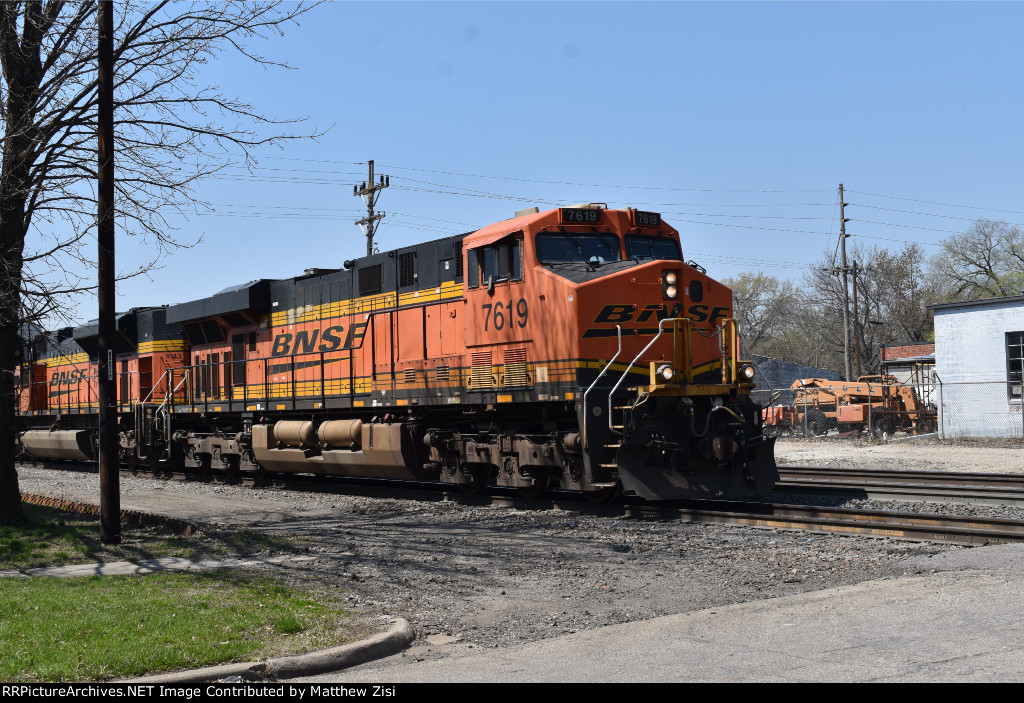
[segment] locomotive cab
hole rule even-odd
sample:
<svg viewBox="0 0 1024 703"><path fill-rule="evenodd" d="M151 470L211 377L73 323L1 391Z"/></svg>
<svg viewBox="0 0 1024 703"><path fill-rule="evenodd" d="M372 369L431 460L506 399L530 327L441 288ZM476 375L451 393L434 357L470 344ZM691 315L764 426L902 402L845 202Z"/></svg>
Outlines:
<svg viewBox="0 0 1024 703"><path fill-rule="evenodd" d="M486 403L571 401L573 427L561 430L570 463L579 462L560 478L562 486L597 493L619 485L645 498L725 495L770 488L777 478L771 439L763 437L759 410L748 398L753 385L741 371L753 368L740 362L738 333L731 317L732 293L697 265L684 263L677 232L662 221L659 214L632 210L611 210L594 204L539 213L531 212L467 236L463 244L466 255L467 350L472 358L472 386Z"/></svg>

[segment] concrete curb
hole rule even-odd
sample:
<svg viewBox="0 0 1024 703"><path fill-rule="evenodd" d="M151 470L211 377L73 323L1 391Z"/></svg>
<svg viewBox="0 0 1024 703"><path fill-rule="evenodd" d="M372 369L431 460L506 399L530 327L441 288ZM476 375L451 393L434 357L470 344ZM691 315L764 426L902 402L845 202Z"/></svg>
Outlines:
<svg viewBox="0 0 1024 703"><path fill-rule="evenodd" d="M397 618L388 631L380 633L362 641L306 654L268 659L262 662L236 663L120 681L130 683L209 683L236 676L246 681L268 681L314 675L339 670L397 653L409 645L415 637L413 629L405 619Z"/></svg>

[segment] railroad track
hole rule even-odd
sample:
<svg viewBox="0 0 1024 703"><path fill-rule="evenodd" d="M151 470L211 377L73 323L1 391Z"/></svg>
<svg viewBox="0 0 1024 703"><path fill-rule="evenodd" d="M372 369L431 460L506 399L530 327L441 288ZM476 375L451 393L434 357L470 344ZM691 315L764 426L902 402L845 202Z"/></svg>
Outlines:
<svg viewBox="0 0 1024 703"><path fill-rule="evenodd" d="M626 511L627 516L645 519L668 519L802 531L825 534L840 534L947 543L976 546L1024 541L1024 520L892 511L869 510L762 503L736 503L705 501L700 505L657 506L637 505Z"/></svg>
<svg viewBox="0 0 1024 703"><path fill-rule="evenodd" d="M305 491L339 491L371 497L385 497L412 500L448 500L471 505L494 505L536 510L554 509L636 519L678 520L763 528L947 543L976 546L1024 541L1024 520L970 516L734 501L675 501L655 504L628 497L609 504L594 505L575 494L553 491L543 498L527 499L510 490L478 495L467 495L433 483L424 485L366 479L350 480L308 476L290 476L267 485L286 490ZM848 470L784 467L781 471L786 486L799 485L829 489L829 472L864 485L856 489L842 488L842 482L831 486L833 491L863 490L871 479L885 485L886 475L901 474L891 486L896 490L910 492L904 481L914 473L921 482L937 474L933 472L892 472L862 469ZM943 474L951 490L962 490L965 486L986 489L986 477L1003 487L1020 487L1020 479L995 474ZM217 482L224 478L213 475L202 479ZM233 478L233 483L253 483L249 480ZM58 468L47 461L45 468ZM133 472L124 469L123 475L131 476ZM73 468L61 461L61 468ZM152 476L150 472L136 472L141 475ZM91 470L84 465L77 470ZM973 477L974 485L966 477Z"/></svg>
<svg viewBox="0 0 1024 703"><path fill-rule="evenodd" d="M775 486L778 492L805 492L835 494L874 499L968 503L999 505L1024 505L1024 475L935 471L899 471L864 468L848 468L779 466L780 480Z"/></svg>

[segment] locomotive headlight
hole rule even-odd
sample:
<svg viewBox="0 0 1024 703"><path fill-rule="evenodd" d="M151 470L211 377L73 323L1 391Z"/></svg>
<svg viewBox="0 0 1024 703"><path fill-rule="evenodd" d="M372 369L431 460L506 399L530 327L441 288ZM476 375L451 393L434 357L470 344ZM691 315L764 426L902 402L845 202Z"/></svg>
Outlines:
<svg viewBox="0 0 1024 703"><path fill-rule="evenodd" d="M749 381L753 379L755 374L755 370L754 366L748 364L742 366L739 370L739 375Z"/></svg>
<svg viewBox="0 0 1024 703"><path fill-rule="evenodd" d="M679 275L678 271L670 270L663 270L662 276L663 292L663 298L667 300L673 300L678 297L679 291L677 286L679 279Z"/></svg>
<svg viewBox="0 0 1024 703"><path fill-rule="evenodd" d="M672 380L674 376L674 370L671 366L667 364L663 364L657 368L656 373L658 377L667 382Z"/></svg>

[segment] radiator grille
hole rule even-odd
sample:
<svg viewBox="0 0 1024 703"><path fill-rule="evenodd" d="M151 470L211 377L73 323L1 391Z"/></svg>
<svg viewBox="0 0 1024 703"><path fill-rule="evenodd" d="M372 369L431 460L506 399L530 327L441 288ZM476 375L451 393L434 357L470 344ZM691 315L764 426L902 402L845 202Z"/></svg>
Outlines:
<svg viewBox="0 0 1024 703"><path fill-rule="evenodd" d="M481 352L474 352L471 357L472 361L472 367L471 386L474 388L492 388L494 385L492 374L492 361L491 350Z"/></svg>
<svg viewBox="0 0 1024 703"><path fill-rule="evenodd" d="M528 385L528 378L526 360L527 356L525 347L516 349L508 349L504 351L504 386L523 386Z"/></svg>

